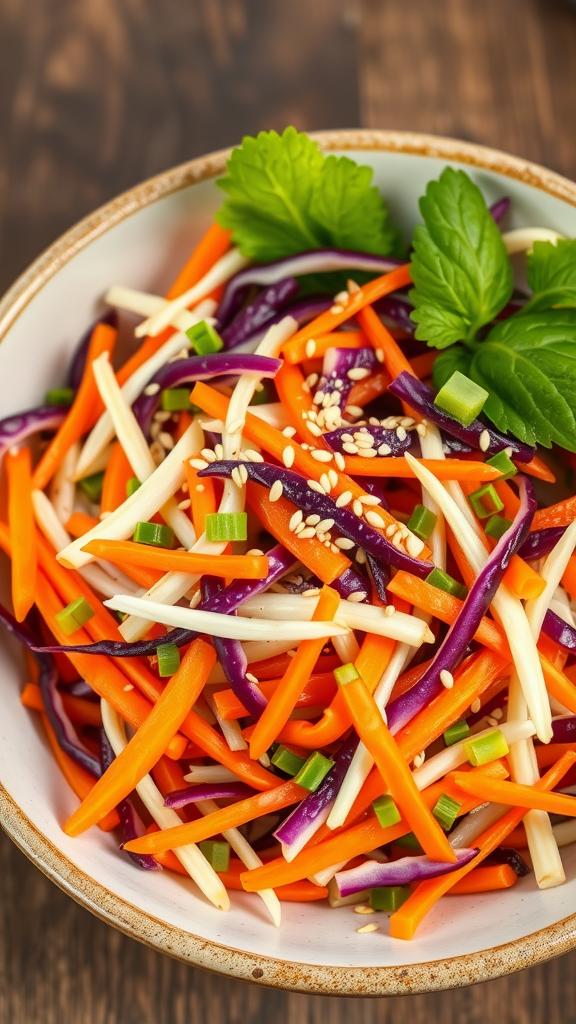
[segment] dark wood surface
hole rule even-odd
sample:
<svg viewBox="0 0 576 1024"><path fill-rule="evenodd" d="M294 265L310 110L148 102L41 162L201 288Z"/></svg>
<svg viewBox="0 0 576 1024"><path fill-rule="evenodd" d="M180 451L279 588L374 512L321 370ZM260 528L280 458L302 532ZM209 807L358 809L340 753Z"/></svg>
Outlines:
<svg viewBox="0 0 576 1024"><path fill-rule="evenodd" d="M9 284L42 247L92 208L146 176L187 158L236 142L243 134L291 123L307 129L358 125L425 130L488 143L537 160L571 176L576 176L576 12L553 0L186 0L0 0L0 289ZM484 1024L563 1024L575 1018L576 953L506 979L456 992L389 1000L334 999L273 992L192 969L145 948L98 921L50 884L3 835L0 839L0 1023L5 1024L262 1024Z"/></svg>

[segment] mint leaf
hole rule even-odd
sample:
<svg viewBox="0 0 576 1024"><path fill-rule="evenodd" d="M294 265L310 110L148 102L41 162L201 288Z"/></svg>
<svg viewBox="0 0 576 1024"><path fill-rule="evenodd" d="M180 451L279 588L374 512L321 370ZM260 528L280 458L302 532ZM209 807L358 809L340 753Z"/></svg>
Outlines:
<svg viewBox="0 0 576 1024"><path fill-rule="evenodd" d="M411 317L417 323L416 338L427 341L430 346L445 348L459 341L473 341L479 329L491 321L509 300L513 289L512 269L499 231L480 191L465 172L447 167L438 180L429 183L425 195L419 202L425 224L415 228L411 272L415 287L410 294L416 308Z"/></svg>
<svg viewBox="0 0 576 1024"><path fill-rule="evenodd" d="M483 411L498 428L530 444L539 443L549 448L554 442L571 451L576 451L576 310L552 310L547 312L515 316L499 323L493 328L485 341L475 346L466 373L490 393Z"/></svg>
<svg viewBox="0 0 576 1024"><path fill-rule="evenodd" d="M470 376L469 369L471 358L471 353L466 347L458 345L449 348L439 354L434 362L432 373L433 384L439 391L450 378L454 372L458 371L466 376Z"/></svg>
<svg viewBox="0 0 576 1024"><path fill-rule="evenodd" d="M527 257L527 277L528 283L534 294L519 315L559 306L576 307L576 240L559 239L556 243L538 241L534 243L533 250Z"/></svg>
<svg viewBox="0 0 576 1024"><path fill-rule="evenodd" d="M228 164L228 175L216 182L228 195L217 218L222 227L232 230L232 241L238 245L242 254L259 262L268 262L308 250L323 248L345 248L377 255L389 255L397 246L397 236L389 221L385 204L376 187L371 185L372 169L359 166L347 157L324 156L314 140L290 127L281 136L274 132L261 132L256 138L245 137L240 148L234 149Z"/></svg>

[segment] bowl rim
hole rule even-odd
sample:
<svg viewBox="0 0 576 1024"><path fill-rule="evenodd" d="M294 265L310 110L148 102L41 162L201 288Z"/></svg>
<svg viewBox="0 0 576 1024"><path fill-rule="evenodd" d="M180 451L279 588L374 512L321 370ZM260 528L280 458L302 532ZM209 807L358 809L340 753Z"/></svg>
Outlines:
<svg viewBox="0 0 576 1024"><path fill-rule="evenodd" d="M111 891L80 869L42 834L0 783L0 824L12 840L45 875L97 917L156 950L210 971L280 989L324 995L381 996L438 991L490 980L556 957L576 946L576 914L509 943L462 956L403 966L347 967L301 963L245 952L190 934L151 915ZM69 260L107 230L161 198L186 187L210 179L223 172L231 150L220 150L174 167L130 189L94 211L63 234L24 271L0 301L0 343L31 300ZM350 129L310 133L326 151L337 150L384 151L452 160L519 180L576 207L576 184L558 174L532 162L486 146L428 134L388 130Z"/></svg>

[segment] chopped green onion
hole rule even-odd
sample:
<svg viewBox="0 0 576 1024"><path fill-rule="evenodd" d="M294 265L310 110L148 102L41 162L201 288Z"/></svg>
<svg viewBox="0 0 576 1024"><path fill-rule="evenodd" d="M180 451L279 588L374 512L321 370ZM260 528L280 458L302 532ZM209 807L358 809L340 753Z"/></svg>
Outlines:
<svg viewBox="0 0 576 1024"><path fill-rule="evenodd" d="M434 400L434 404L465 426L469 426L482 410L489 393L459 371L455 371L449 379L439 391Z"/></svg>
<svg viewBox="0 0 576 1024"><path fill-rule="evenodd" d="M101 499L104 476L104 472L100 472L84 478L79 481L79 485L91 502L96 503Z"/></svg>
<svg viewBox="0 0 576 1024"><path fill-rule="evenodd" d="M465 719L460 719L451 725L443 734L444 741L446 746L450 746L462 740L469 735L470 731L469 727Z"/></svg>
<svg viewBox="0 0 576 1024"><path fill-rule="evenodd" d="M70 407L73 404L75 396L74 388L66 387L57 388L47 391L45 397L45 405L52 406Z"/></svg>
<svg viewBox="0 0 576 1024"><path fill-rule="evenodd" d="M83 626L95 615L95 611L91 607L85 598L81 596L67 606L55 615L55 619L63 633L70 636Z"/></svg>
<svg viewBox="0 0 576 1024"><path fill-rule="evenodd" d="M433 586L461 599L465 598L467 594L467 590L465 586L457 581L447 573L435 567L426 578L426 582Z"/></svg>
<svg viewBox="0 0 576 1024"><path fill-rule="evenodd" d="M429 538L433 531L437 521L437 515L422 505L416 505L412 514L407 524L408 529L425 541Z"/></svg>
<svg viewBox="0 0 576 1024"><path fill-rule="evenodd" d="M180 666L180 652L178 647L173 643L167 643L158 645L156 652L158 660L158 672L161 677L173 676Z"/></svg>
<svg viewBox="0 0 576 1024"><path fill-rule="evenodd" d="M224 348L224 342L215 329L205 319L191 327L185 332L196 352L200 355L215 353Z"/></svg>
<svg viewBox="0 0 576 1024"><path fill-rule="evenodd" d="M315 792L334 764L334 761L326 757L318 751L314 751L308 758L298 772L294 779L295 782L311 792Z"/></svg>
<svg viewBox="0 0 576 1024"><path fill-rule="evenodd" d="M485 526L485 533L489 536L496 540L498 540L505 534L512 524L510 520L496 514L495 513L488 521Z"/></svg>
<svg viewBox="0 0 576 1024"><path fill-rule="evenodd" d="M432 813L436 818L444 829L448 831L453 825L461 806L461 804L452 799L449 795L442 793L432 811Z"/></svg>
<svg viewBox="0 0 576 1024"><path fill-rule="evenodd" d="M397 911L408 898L411 893L410 885L398 886L374 887L370 892L370 907L376 911L383 911L389 913L393 913Z"/></svg>
<svg viewBox="0 0 576 1024"><path fill-rule="evenodd" d="M376 815L378 821L382 828L386 828L395 824L401 820L401 815L393 799L388 793L377 798L372 804L373 809Z"/></svg>
<svg viewBox="0 0 576 1024"><path fill-rule="evenodd" d="M360 678L359 674L355 667L352 663L347 663L349 664L342 665L335 669L333 673L338 685L342 686L356 679Z"/></svg>
<svg viewBox="0 0 576 1024"><path fill-rule="evenodd" d="M411 849L422 854L423 850L418 840L413 832L410 832L399 838L395 841L399 846Z"/></svg>
<svg viewBox="0 0 576 1024"><path fill-rule="evenodd" d="M227 841L209 840L198 842L198 848L216 872L227 872L229 869L230 853L230 845Z"/></svg>
<svg viewBox="0 0 576 1024"><path fill-rule="evenodd" d="M131 496L140 488L141 484L138 478L134 476L127 481L126 486L126 492L127 498Z"/></svg>
<svg viewBox="0 0 576 1024"><path fill-rule="evenodd" d="M205 528L207 540L211 542L234 541L243 541L247 540L247 513L243 512L230 512L228 513L208 513L205 518Z"/></svg>
<svg viewBox="0 0 576 1024"><path fill-rule="evenodd" d="M490 483L485 485L473 492L468 496L468 500L478 518L483 519L488 517L502 510L504 506L493 485Z"/></svg>
<svg viewBox="0 0 576 1024"><path fill-rule="evenodd" d="M465 745L465 750L468 761L475 767L488 763L498 758L506 756L509 752L509 748L503 733L500 729L496 729L485 735L468 741Z"/></svg>
<svg viewBox="0 0 576 1024"><path fill-rule="evenodd" d="M282 771L291 776L295 776L306 763L306 759L302 758L281 744L274 753L271 759L271 763Z"/></svg>
<svg viewBox="0 0 576 1024"><path fill-rule="evenodd" d="M160 398L160 404L163 411L173 412L186 411L191 411L191 404L189 400L190 393L190 389L186 388L174 388L162 390Z"/></svg>
<svg viewBox="0 0 576 1024"><path fill-rule="evenodd" d="M487 460L485 464L490 466L496 469L503 474L502 479L507 479L517 474L517 468L506 451L502 450Z"/></svg>
<svg viewBox="0 0 576 1024"><path fill-rule="evenodd" d="M157 547L170 548L172 545L174 534L172 528L166 525L147 522L137 522L133 537L134 542Z"/></svg>

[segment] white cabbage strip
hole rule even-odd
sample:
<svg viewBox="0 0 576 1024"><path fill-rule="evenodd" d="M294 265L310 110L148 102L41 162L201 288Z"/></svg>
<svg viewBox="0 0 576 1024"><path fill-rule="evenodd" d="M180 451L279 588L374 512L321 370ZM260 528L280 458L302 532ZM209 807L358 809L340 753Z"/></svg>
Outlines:
<svg viewBox="0 0 576 1024"><path fill-rule="evenodd" d="M200 765L189 765L189 774L184 776L185 780L195 784L221 783L238 781L239 777L235 775L232 771L224 766L218 765L210 765L206 766Z"/></svg>
<svg viewBox="0 0 576 1024"><path fill-rule="evenodd" d="M502 234L502 239L506 247L508 255L512 255L531 250L535 241L548 241L554 244L560 239L564 237L559 233L551 229L538 227L527 227L511 230Z"/></svg>
<svg viewBox="0 0 576 1024"><path fill-rule="evenodd" d="M446 534L444 517L436 502L426 488L422 486L422 505L438 517L433 531L428 541L429 546L432 552L432 560L435 566L443 570L446 568ZM428 421L424 427L425 433L420 436L420 444L423 458L429 459L444 460L445 456L441 435L437 426Z"/></svg>
<svg viewBox="0 0 576 1024"><path fill-rule="evenodd" d="M77 442L69 448L60 465L51 480L49 491L50 498L56 513L61 523L65 525L69 520L74 509L76 494L76 485L73 479L73 474L80 450L80 444Z"/></svg>
<svg viewBox="0 0 576 1024"><path fill-rule="evenodd" d="M169 300L153 294L139 291L121 286L112 286L104 297L104 301L110 305L126 310L145 317L152 316L167 306ZM196 323L204 319L212 317L217 307L217 303L211 299L205 299L192 310L184 310L176 314L172 319L170 325L183 333ZM183 340L183 347L189 346L189 342L187 338Z"/></svg>

